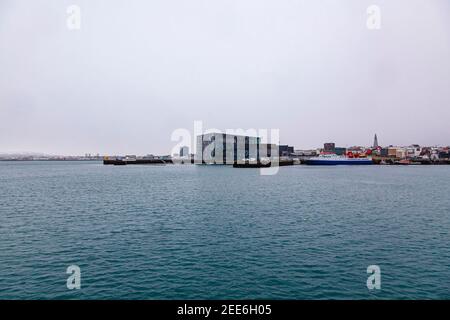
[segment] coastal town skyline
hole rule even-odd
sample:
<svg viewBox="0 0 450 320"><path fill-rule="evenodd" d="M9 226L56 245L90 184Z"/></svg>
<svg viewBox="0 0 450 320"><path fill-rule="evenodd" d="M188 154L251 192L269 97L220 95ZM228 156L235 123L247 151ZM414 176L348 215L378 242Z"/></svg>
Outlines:
<svg viewBox="0 0 450 320"><path fill-rule="evenodd" d="M104 157L115 156L123 156L127 155L140 156L170 157L175 156L175 157L182 156L184 151L184 156L196 154L196 147L195 143L186 145L179 143L180 149L172 148L173 152L157 153L149 151L144 153L132 153L128 152L122 153L107 153L91 152L66 154L60 153L51 153L27 151L20 151L4 152L0 149L0 160L6 160L10 159L21 160L42 160L47 159L86 160L100 160ZM361 149L365 150L374 149L380 149L398 148L406 150L409 148L418 148L428 150L434 149L439 150L450 150L450 144L438 145L422 145L413 143L401 145L389 144L381 144L378 139L378 134L375 133L371 144L363 144L359 145L355 144L340 144L332 140L323 143L322 145L310 148L303 148L280 140L276 145L288 148L296 153L307 151L327 152L327 148L332 146L334 153L334 146L339 149L352 150ZM175 150L180 150L179 154ZM253 136L258 138L258 135Z"/></svg>
<svg viewBox="0 0 450 320"><path fill-rule="evenodd" d="M28 150L18 149L6 149L4 150L0 149L0 158L8 155L21 156L84 156L89 155L93 157L98 156L110 155L129 154L143 155L150 154L165 154L170 154L170 149L172 148L167 148L166 152L156 152L150 149L146 151L142 152L127 152L126 150L121 152L109 152L101 153L96 151L86 150L81 149L81 151L71 152L62 152L57 149L46 151L36 150L32 149ZM416 145L431 147L445 147L450 146L450 143L444 144L419 144L415 143L399 144L394 144L393 143L382 145L386 147L392 146L401 147L405 147L409 146ZM321 145L310 147L306 147L298 146L298 148L296 144L285 143L287 144L296 146L296 150L308 150L319 149L323 147L324 141ZM353 147L370 147L370 144L348 144L336 143L336 144L346 148ZM334 143L334 139L329 141Z"/></svg>

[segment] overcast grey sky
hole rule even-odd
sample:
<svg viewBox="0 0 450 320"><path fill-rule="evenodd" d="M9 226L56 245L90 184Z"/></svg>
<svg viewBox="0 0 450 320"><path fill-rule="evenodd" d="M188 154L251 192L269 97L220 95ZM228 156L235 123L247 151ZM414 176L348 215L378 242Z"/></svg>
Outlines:
<svg viewBox="0 0 450 320"><path fill-rule="evenodd" d="M205 128L279 128L281 141L302 148L317 147L330 140L342 146L371 144L374 132L378 134L380 144L450 144L450 0L320 0L112 0L58 1L0 0L0 152L31 151L59 154L82 154L86 153L123 154L168 153L176 143L170 140L172 132L179 127L193 130L193 120L202 120ZM368 5L377 4L381 10L381 30L369 30L366 25ZM72 4L81 7L81 30L67 29L67 7Z"/></svg>

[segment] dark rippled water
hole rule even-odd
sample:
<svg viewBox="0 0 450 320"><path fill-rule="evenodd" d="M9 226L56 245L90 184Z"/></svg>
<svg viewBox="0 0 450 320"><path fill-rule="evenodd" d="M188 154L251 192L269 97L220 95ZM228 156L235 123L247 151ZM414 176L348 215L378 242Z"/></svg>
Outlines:
<svg viewBox="0 0 450 320"><path fill-rule="evenodd" d="M0 299L191 299L256 298L295 299L421 299L450 298L450 166L396 167L379 166L365 167L285 167L275 176L260 176L258 170L213 166L137 166L115 167L92 162L0 162ZM373 292L366 288L367 265L378 264L382 272L381 290ZM66 289L66 267L76 263L81 269L81 290Z"/></svg>

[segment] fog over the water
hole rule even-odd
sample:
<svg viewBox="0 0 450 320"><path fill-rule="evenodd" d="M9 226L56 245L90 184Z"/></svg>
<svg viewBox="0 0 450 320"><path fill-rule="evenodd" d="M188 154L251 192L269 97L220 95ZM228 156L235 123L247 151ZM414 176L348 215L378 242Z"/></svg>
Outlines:
<svg viewBox="0 0 450 320"><path fill-rule="evenodd" d="M205 128L279 128L281 141L301 149L321 146L324 142L333 141L342 146L371 144L374 133L378 134L380 144L406 145L411 143L449 145L450 137L450 2L446 0L307 0L121 0L80 0L60 1L0 0L0 152L31 151L59 154L127 154L168 153L176 143L171 141L171 133L178 128L193 130L194 120L202 120ZM374 4L381 8L381 30L368 30L366 7ZM68 5L78 5L81 9L81 30L71 30L67 27Z"/></svg>

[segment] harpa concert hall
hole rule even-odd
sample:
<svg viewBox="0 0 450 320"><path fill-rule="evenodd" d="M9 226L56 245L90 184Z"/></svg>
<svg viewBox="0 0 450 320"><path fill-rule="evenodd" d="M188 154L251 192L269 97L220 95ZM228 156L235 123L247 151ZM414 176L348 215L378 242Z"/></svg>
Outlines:
<svg viewBox="0 0 450 320"><path fill-rule="evenodd" d="M261 138L259 137L219 133L215 132L197 136L197 145L195 159L197 164L225 164L232 165L236 163L259 163L265 159L269 160L274 157L278 157L278 148L276 144L271 144L261 143Z"/></svg>

